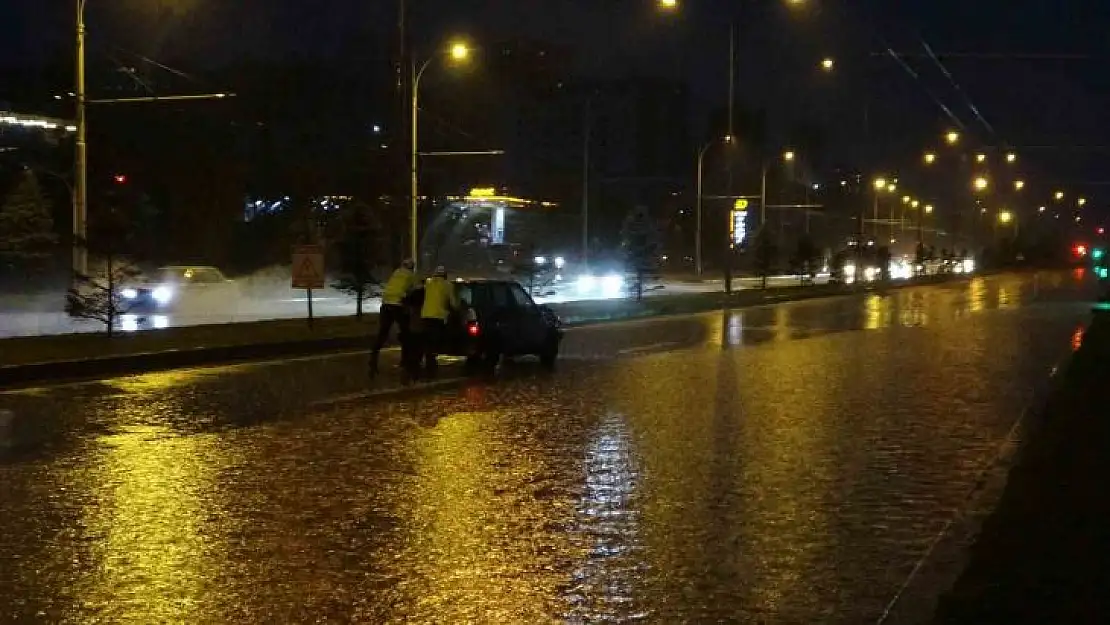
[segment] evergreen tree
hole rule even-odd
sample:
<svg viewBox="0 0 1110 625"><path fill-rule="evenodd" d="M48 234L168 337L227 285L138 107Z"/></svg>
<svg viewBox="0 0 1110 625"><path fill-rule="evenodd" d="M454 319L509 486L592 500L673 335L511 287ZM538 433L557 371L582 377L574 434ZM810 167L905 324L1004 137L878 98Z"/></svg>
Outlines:
<svg viewBox="0 0 1110 625"><path fill-rule="evenodd" d="M818 263L821 255L814 241L810 235L805 234L798 241L794 261L798 273L802 282L811 281L817 272Z"/></svg>
<svg viewBox="0 0 1110 625"><path fill-rule="evenodd" d="M634 208L627 216L622 226L622 241L627 263L628 272L634 276L634 284L637 300L642 300L646 280L658 276L661 250L661 240L658 225L646 207Z"/></svg>
<svg viewBox="0 0 1110 625"><path fill-rule="evenodd" d="M37 178L31 170L25 170L18 183L0 208L0 262L7 268L24 272L38 270L49 261L54 251L57 237L53 231L53 222L49 205L42 193Z"/></svg>
<svg viewBox="0 0 1110 625"><path fill-rule="evenodd" d="M754 261L757 274L761 279L761 289L767 289L767 280L776 263L778 255L778 247L774 235L771 230L765 227L761 227L755 238L754 247Z"/></svg>
<svg viewBox="0 0 1110 625"><path fill-rule="evenodd" d="M369 206L360 202L354 202L344 207L341 217L341 233L337 246L338 250L339 273L337 281L333 287L348 294L354 298L356 303L356 317L361 318L363 314L363 305L373 288L381 284L374 272L376 264L375 260L383 250L380 240L380 230Z"/></svg>

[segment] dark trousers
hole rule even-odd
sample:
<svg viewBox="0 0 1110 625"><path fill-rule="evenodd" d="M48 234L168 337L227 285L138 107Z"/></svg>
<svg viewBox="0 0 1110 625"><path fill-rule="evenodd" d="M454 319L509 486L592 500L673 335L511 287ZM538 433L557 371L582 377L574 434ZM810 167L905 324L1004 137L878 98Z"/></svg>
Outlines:
<svg viewBox="0 0 1110 625"><path fill-rule="evenodd" d="M403 305L389 304L382 304L379 316L379 326L377 336L371 351L371 368L376 370L380 351L388 341L394 325L398 328L399 341L402 346L402 351L409 340L409 316L408 311Z"/></svg>
<svg viewBox="0 0 1110 625"><path fill-rule="evenodd" d="M444 320L424 318L420 321L422 325L421 346L426 370L431 377L437 371L439 351L445 336L446 324Z"/></svg>

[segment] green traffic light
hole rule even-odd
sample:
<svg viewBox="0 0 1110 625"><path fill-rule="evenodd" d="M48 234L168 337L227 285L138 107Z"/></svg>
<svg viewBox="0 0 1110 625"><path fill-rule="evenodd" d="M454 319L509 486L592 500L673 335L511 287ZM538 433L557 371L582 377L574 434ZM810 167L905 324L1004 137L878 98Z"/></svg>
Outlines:
<svg viewBox="0 0 1110 625"><path fill-rule="evenodd" d="M1101 248L1095 248L1092 252L1092 259L1096 261L1101 260L1105 255L1105 250Z"/></svg>

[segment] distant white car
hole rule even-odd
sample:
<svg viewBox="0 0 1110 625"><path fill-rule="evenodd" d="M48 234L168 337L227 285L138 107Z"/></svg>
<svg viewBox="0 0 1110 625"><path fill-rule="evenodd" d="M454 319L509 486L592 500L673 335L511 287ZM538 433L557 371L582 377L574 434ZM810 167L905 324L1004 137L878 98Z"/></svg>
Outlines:
<svg viewBox="0 0 1110 625"><path fill-rule="evenodd" d="M228 299L236 299L239 295L238 285L232 280L228 279L218 268L210 266L166 266L158 269L149 276L133 284L123 286L119 292L122 300L129 303L132 310L139 311L160 311L184 307L202 307L226 305Z"/></svg>

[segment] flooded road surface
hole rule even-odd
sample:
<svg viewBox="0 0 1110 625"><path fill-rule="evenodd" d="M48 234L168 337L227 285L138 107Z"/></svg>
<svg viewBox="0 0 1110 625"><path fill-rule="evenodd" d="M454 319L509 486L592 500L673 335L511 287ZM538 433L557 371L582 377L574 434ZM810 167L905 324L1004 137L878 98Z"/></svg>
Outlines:
<svg viewBox="0 0 1110 625"><path fill-rule="evenodd" d="M1083 285L1063 273L979 278L970 283L573 329L558 371L548 374L528 362L507 366L495 380L459 381L420 391L366 390L364 355L353 355L170 372L0 394L0 406L18 415L13 441L0 460L0 623L516 623L626 621L654 622L866 623L877 620L945 524L953 518L1053 365L1069 352L1089 314Z"/></svg>

